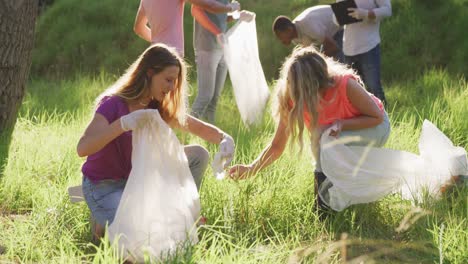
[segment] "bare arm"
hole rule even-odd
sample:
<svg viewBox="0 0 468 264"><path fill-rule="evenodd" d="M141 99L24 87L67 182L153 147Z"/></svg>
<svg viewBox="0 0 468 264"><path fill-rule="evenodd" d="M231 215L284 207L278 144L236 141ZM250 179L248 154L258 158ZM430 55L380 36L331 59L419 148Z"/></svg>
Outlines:
<svg viewBox="0 0 468 264"><path fill-rule="evenodd" d="M136 16L133 29L136 34L143 39L149 42L151 42L151 29L147 26L148 20L141 2Z"/></svg>
<svg viewBox="0 0 468 264"><path fill-rule="evenodd" d="M200 7L196 5L192 5L191 8L191 13L194 18L202 27L206 29L210 32L215 36L223 32L209 19L204 10Z"/></svg>
<svg viewBox="0 0 468 264"><path fill-rule="evenodd" d="M96 113L93 119L88 126L85 131L83 135L80 139L77 148L77 152L80 157L83 157L91 155L97 152L107 145L107 144L120 135L124 132L122 129L120 122L120 118L110 124L103 115Z"/></svg>
<svg viewBox="0 0 468 264"><path fill-rule="evenodd" d="M211 143L215 144L219 144L223 138L225 132L215 126L208 123L202 121L190 115L187 115L186 124L182 127L178 125L174 126L184 131L188 132L201 138Z"/></svg>
<svg viewBox="0 0 468 264"><path fill-rule="evenodd" d="M217 0L185 0L193 4L199 6L209 12L214 13L225 13L233 11L230 7L229 5L225 5L216 1Z"/></svg>
<svg viewBox="0 0 468 264"><path fill-rule="evenodd" d="M341 120L342 130L356 130L374 127L378 125L383 122L384 117L382 112L369 94L357 81L353 79L349 79L347 86L347 95L352 105L356 107L361 113L359 117L343 120Z"/></svg>
<svg viewBox="0 0 468 264"><path fill-rule="evenodd" d="M259 156L249 165L236 165L231 168L229 172L232 177L242 179L256 173L271 164L281 156L284 151L286 145L288 140L289 136L286 129L286 121L281 119L276 130L275 135L271 142L267 145Z"/></svg>

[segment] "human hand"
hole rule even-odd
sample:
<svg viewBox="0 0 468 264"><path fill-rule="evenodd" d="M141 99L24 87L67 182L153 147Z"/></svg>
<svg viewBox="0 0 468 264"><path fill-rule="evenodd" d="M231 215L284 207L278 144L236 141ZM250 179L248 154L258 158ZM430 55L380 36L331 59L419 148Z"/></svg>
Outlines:
<svg viewBox="0 0 468 264"><path fill-rule="evenodd" d="M218 44L222 47L224 47L224 45L225 45L227 41L224 33L219 33L221 34L216 35L216 40Z"/></svg>
<svg viewBox="0 0 468 264"><path fill-rule="evenodd" d="M251 176L252 174L252 166L239 164L232 166L229 170L229 176L233 179L245 179Z"/></svg>
<svg viewBox="0 0 468 264"><path fill-rule="evenodd" d="M368 18L368 13L370 12L366 9L358 8L348 8L347 11L348 11L348 15L356 19L364 19Z"/></svg>
<svg viewBox="0 0 468 264"><path fill-rule="evenodd" d="M159 111L152 109L143 109L145 110L140 110L134 111L120 118L121 129L125 131L134 130L142 126L151 120L152 116L156 114L159 115Z"/></svg>
<svg viewBox="0 0 468 264"><path fill-rule="evenodd" d="M225 167L229 165L230 164L232 160L234 155L235 145L234 141L232 137L226 134L225 133L222 140L220 143L219 148L220 146L219 153L222 158L226 159L226 160L224 164Z"/></svg>
<svg viewBox="0 0 468 264"><path fill-rule="evenodd" d="M335 137L337 139L342 129L342 125L343 127L341 120L336 120L331 127L331 131L330 131L329 135Z"/></svg>
<svg viewBox="0 0 468 264"><path fill-rule="evenodd" d="M240 21L249 22L253 20L255 16L255 13L245 10L241 10L243 11L240 11L239 19Z"/></svg>
<svg viewBox="0 0 468 264"><path fill-rule="evenodd" d="M230 12L232 12L240 10L240 3L236 1L232 1L232 2L228 4L229 8L230 8Z"/></svg>

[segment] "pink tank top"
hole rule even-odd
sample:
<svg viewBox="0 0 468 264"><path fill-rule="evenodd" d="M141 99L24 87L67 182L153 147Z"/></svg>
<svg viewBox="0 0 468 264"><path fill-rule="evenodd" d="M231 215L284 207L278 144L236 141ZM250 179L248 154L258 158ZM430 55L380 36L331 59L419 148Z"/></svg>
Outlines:
<svg viewBox="0 0 468 264"><path fill-rule="evenodd" d="M151 33L152 43L163 43L171 47L175 47L182 57L184 53L183 16L185 0L141 0L142 7L150 25L151 29Z"/></svg>
<svg viewBox="0 0 468 264"><path fill-rule="evenodd" d="M328 125L334 123L336 120L353 118L361 115L360 111L350 102L347 96L347 88L348 80L351 78L356 79L351 75L336 77L335 82L335 86L329 87L320 102L320 106L318 110L318 125ZM380 109L384 112L384 107L381 101L376 97L370 93L369 94ZM304 112L304 121L309 128L310 126L310 116L308 112Z"/></svg>

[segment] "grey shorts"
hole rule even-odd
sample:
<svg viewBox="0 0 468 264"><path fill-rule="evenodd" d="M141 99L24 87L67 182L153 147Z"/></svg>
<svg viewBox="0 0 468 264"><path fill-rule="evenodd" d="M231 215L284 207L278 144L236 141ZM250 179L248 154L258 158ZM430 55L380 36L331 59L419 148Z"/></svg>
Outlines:
<svg viewBox="0 0 468 264"><path fill-rule="evenodd" d="M385 111L384 114L384 119L382 123L374 127L365 129L341 131L339 137L342 138L356 136L360 136L360 141L357 141L346 144L352 146L366 146L373 142L373 147L383 147L387 141L390 135L391 127L388 115ZM320 158L318 157L316 161L315 167L315 171L322 172L322 169L320 163Z"/></svg>

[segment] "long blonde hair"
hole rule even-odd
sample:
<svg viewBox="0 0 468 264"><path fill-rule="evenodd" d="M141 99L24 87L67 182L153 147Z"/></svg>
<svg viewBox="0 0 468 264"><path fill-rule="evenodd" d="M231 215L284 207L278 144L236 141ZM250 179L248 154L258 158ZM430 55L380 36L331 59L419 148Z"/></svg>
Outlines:
<svg viewBox="0 0 468 264"><path fill-rule="evenodd" d="M163 119L169 123L176 121L181 125L185 123L186 114L187 108L186 103L187 81L187 67L184 61L178 54L176 50L163 44L154 44L147 48L119 79L98 97L96 103L97 104L101 101L103 97L115 95L120 97L128 101L133 101L141 99L147 92L150 86L151 78L147 73L149 69L156 74L171 66L177 66L180 70L175 85L175 89L169 92L159 104L158 109Z"/></svg>
<svg viewBox="0 0 468 264"><path fill-rule="evenodd" d="M309 130L313 151L315 155L317 141L319 136L317 132L318 110L320 106L321 94L327 89L335 84L336 77L347 75L352 75L359 79L355 71L345 65L338 62L321 54L314 47L297 47L285 61L281 69L280 77L276 84L276 90L277 98L275 115L277 119L281 117L283 120L287 120L287 129L293 141L298 140L301 151L303 146L304 116L304 112L308 112L311 120Z"/></svg>

